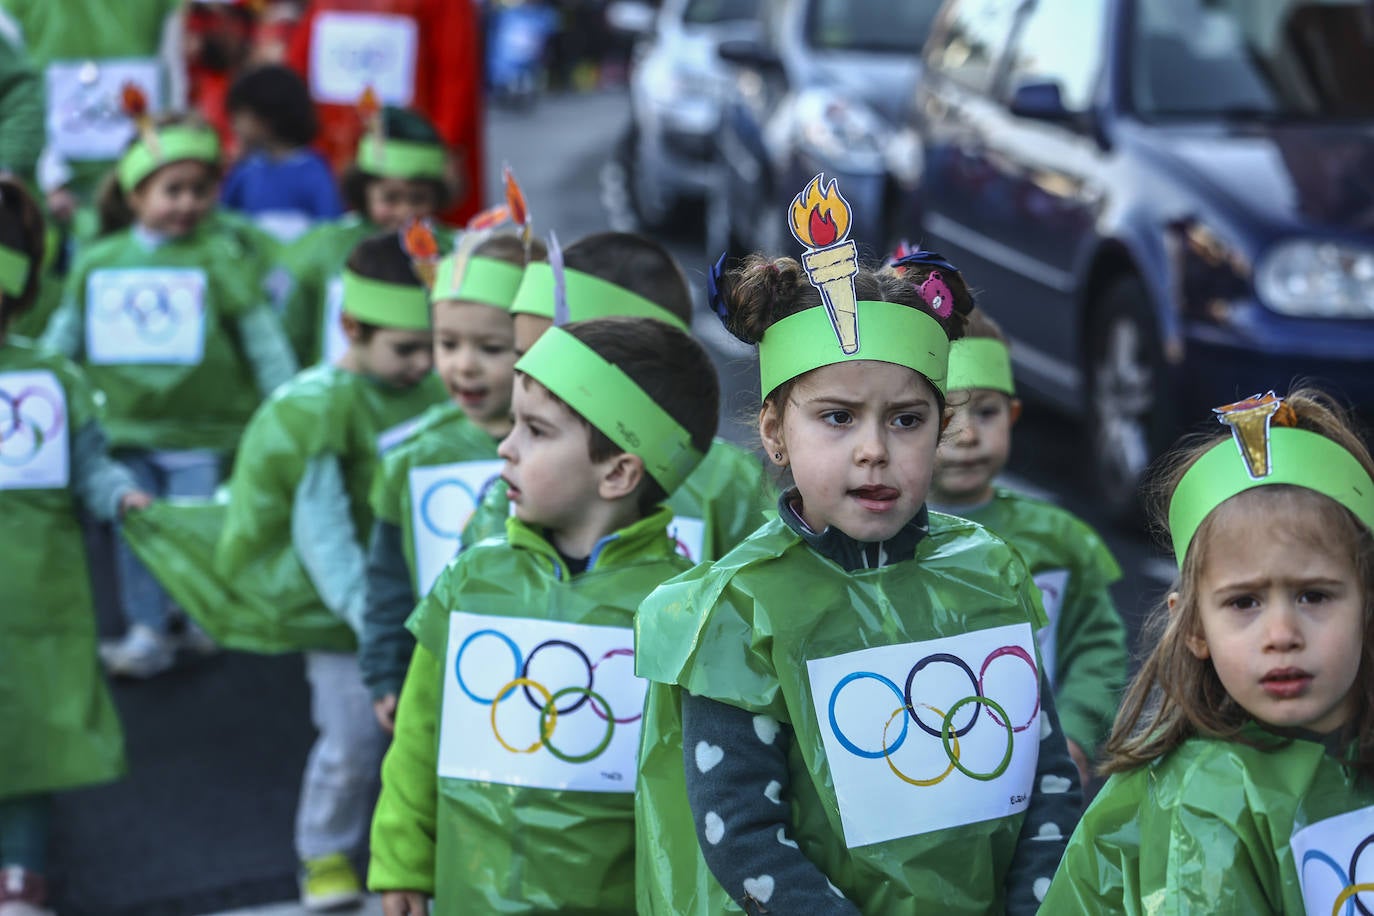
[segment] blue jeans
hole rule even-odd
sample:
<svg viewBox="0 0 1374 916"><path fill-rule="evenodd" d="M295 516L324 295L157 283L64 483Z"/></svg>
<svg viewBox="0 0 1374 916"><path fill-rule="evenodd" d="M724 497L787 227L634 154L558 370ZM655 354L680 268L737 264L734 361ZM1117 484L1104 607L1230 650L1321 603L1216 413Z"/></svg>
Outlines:
<svg viewBox="0 0 1374 916"><path fill-rule="evenodd" d="M210 497L219 483L221 455L210 451L157 452L142 450L116 452L114 457L128 467L142 489L156 497ZM122 537L117 537L115 547L115 564L121 610L127 624L143 624L162 634L167 633L171 601L156 579L142 564Z"/></svg>

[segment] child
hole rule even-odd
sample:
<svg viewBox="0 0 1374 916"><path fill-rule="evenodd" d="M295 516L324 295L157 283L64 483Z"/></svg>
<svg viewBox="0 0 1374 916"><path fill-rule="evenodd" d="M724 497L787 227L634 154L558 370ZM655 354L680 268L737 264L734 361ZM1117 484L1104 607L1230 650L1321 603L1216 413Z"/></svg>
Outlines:
<svg viewBox="0 0 1374 916"><path fill-rule="evenodd" d="M371 491L373 521L368 559L367 603L360 643L360 664L379 721L387 732L393 731L396 702L415 643L403 623L461 544L461 529L486 487L499 473L496 443L511 430L510 406L515 361L513 324L509 310L526 262L526 248L514 234L494 236L440 262L431 294L435 368L452 401L427 410L413 434L385 456ZM543 245L534 243L529 257L544 258ZM479 235L464 235L464 246Z"/></svg>
<svg viewBox="0 0 1374 916"><path fill-rule="evenodd" d="M283 253L281 261L288 278L283 293L283 321L301 365L336 361L348 345L339 325L344 261L357 243L378 232L397 231L413 220L424 220L443 209L449 194L444 178L445 149L433 127L420 114L392 107L376 111L368 97L360 105L360 116L371 126L358 145L356 160L342 178L343 198L349 213L339 220L317 227L300 238ZM442 247L452 242L446 233L439 232Z"/></svg>
<svg viewBox="0 0 1374 916"><path fill-rule="evenodd" d="M86 249L71 270L62 305L43 336L43 343L79 362L105 398L111 449L132 471L142 487L157 495L208 496L219 482L221 462L233 449L261 398L291 376L296 366L277 318L262 294L258 260L245 250L234 235L204 226L215 205L219 155L216 135L198 124L173 119L157 125L140 115L140 132L104 189L102 210L113 219L126 214L129 223ZM177 648L214 649L193 626L181 638L171 634L167 595L121 540L115 544L120 603L129 628L124 638L102 647L102 656L111 674L147 678L171 668Z"/></svg>
<svg viewBox="0 0 1374 916"><path fill-rule="evenodd" d="M313 104L303 81L288 67L270 64L243 73L230 87L226 104L242 155L225 180L220 199L226 207L249 214L257 224L283 242L292 241L317 222L337 218L343 211L334 177L324 159L309 147L317 128Z"/></svg>
<svg viewBox="0 0 1374 916"><path fill-rule="evenodd" d="M37 207L15 180L0 177L0 403L0 579L6 584L0 627L0 748L0 911L44 914L46 857L52 792L115 780L124 773L123 739L117 715L100 674L95 649L96 630L84 544L76 510L78 501L101 520L148 505L149 497L138 489L127 471L107 457L94 391L71 361L7 336L8 322L31 305L36 295L44 244L44 225Z"/></svg>
<svg viewBox="0 0 1374 916"><path fill-rule="evenodd" d="M1329 398L1312 389L1300 389L1281 400L1270 393L1216 409L1229 432L1180 448L1164 473L1161 504L1181 570L1173 590L1151 618L1144 644L1154 647L1130 687L1106 748L1109 779L1083 817L1044 905L1046 912L1294 913L1337 914L1365 912L1374 904L1374 875L1367 857L1374 818L1374 463L1368 450Z"/></svg>
<svg viewBox="0 0 1374 916"><path fill-rule="evenodd" d="M566 301L573 321L613 315L651 317L685 331L691 328L692 298L677 261L659 244L643 235L609 232L584 237L564 251ZM772 509L775 493L756 457L717 437L695 473L667 501L675 513L672 530L680 552L695 562L719 557L757 528ZM527 268L513 306L517 354L526 352L553 322L555 293L552 266L534 263ZM464 532L465 544L501 534L509 510L503 485L493 486Z"/></svg>
<svg viewBox="0 0 1374 916"><path fill-rule="evenodd" d="M1022 410L1015 393L1009 349L996 324L980 310L973 311L966 336L950 345L948 389L953 420L938 449L930 496L930 508L979 522L1013 545L1030 567L1050 624L1037 635L1045 672L1055 691L1058 710L1068 745L1085 785L1089 777L1088 758L1106 738L1128 670L1125 630L1108 588L1120 578L1120 569L1101 538L1077 517L1053 505L994 486L993 481L1007 464L1011 448L1011 431Z"/></svg>
<svg viewBox="0 0 1374 916"><path fill-rule="evenodd" d="M473 545L445 570L410 622L419 642L401 694L396 737L383 765L383 789L374 821L369 886L382 892L387 916L422 916L432 896L437 914L564 912L622 914L634 912L634 760L643 689L629 665L635 608L652 587L688 567L667 535L671 512L659 504L691 471L709 446L717 422L718 394L714 368L700 344L662 321L610 317L549 330L518 362L513 398L514 427L499 449L515 510L506 539Z"/></svg>
<svg viewBox="0 0 1374 916"><path fill-rule="evenodd" d="M938 900L944 913L1035 912L1079 807L1076 778L1039 665L1033 633L1044 621L1029 573L1012 548L973 523L927 511L924 505L943 421L948 338L960 336L972 300L958 272L915 262L904 276L859 268L843 235L849 210L833 184L819 176L793 203L796 236L813 249L799 262L755 257L719 280L713 305L736 336L759 345L763 400L758 429L773 463L790 470L796 485L781 496L776 518L711 566L701 565L646 598L637 619L636 671L653 682L646 702L636 811L639 909L643 913L715 913L738 906L750 913L900 913ZM813 287L804 270L828 263L829 280Z"/></svg>

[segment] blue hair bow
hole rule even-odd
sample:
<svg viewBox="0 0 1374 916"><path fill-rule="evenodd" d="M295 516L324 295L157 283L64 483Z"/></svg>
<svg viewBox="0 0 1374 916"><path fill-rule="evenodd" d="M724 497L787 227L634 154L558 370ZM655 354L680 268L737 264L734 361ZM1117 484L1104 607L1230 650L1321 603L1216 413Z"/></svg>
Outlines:
<svg viewBox="0 0 1374 916"><path fill-rule="evenodd" d="M945 269L954 273L959 273L958 269L940 254L936 252L919 249L908 253L891 261L889 266L896 268L901 267L907 267L919 265Z"/></svg>
<svg viewBox="0 0 1374 916"><path fill-rule="evenodd" d="M728 321L728 310L720 290L720 286L723 276L728 252L723 252L713 266L709 270L707 278L707 287L708 301L711 308L723 324Z"/></svg>

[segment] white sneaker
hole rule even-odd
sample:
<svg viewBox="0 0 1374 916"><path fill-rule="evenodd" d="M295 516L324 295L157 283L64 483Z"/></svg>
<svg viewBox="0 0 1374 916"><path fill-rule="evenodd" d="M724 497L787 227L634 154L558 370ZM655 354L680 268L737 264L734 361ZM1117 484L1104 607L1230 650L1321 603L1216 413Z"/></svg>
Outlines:
<svg viewBox="0 0 1374 916"><path fill-rule="evenodd" d="M107 672L113 676L147 679L169 670L173 665L175 658L175 646L170 637L160 633L145 625L136 623L132 625L122 639L102 642L99 652Z"/></svg>

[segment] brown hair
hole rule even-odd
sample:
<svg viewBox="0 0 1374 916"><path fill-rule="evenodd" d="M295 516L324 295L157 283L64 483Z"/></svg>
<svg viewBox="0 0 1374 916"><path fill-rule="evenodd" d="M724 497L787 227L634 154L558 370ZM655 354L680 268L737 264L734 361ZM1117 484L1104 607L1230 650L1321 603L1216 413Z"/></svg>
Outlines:
<svg viewBox="0 0 1374 916"><path fill-rule="evenodd" d="M562 328L623 372L689 433L693 447L704 455L709 449L719 423L719 385L714 365L703 347L690 335L666 323L649 318L609 317L571 323ZM574 413L589 431L589 457L592 462L604 461L625 451L579 414ZM669 495L656 480L646 474L638 494L638 509L644 515ZM532 380L521 373L522 385Z"/></svg>
<svg viewBox="0 0 1374 916"><path fill-rule="evenodd" d="M541 261L547 259L547 251L543 241L532 237L527 258L525 246L518 236L512 233L500 233L492 236L481 243L473 250L473 255L500 261L523 268L527 263Z"/></svg>
<svg viewBox="0 0 1374 916"><path fill-rule="evenodd" d="M681 320L687 327L692 320L692 299L690 289L680 266L673 256L663 245L645 235L621 232L602 232L583 237L568 247L563 254L566 269L580 271L621 287L656 304Z"/></svg>
<svg viewBox="0 0 1374 916"><path fill-rule="evenodd" d="M98 218L98 237L102 237L129 227L136 219L126 193L120 184L117 164L102 179L96 193L96 206ZM197 115L180 113L166 113L154 119L155 127L186 126L210 130L209 126ZM220 166L202 163L217 180L220 175ZM125 152L139 142L141 138L136 135L125 148ZM158 173L156 168L139 183L139 187Z"/></svg>
<svg viewBox="0 0 1374 916"><path fill-rule="evenodd" d="M0 177L0 246L15 250L30 258L28 272L20 292L15 296L0 290L0 342L12 319L31 308L37 297L45 249L45 225L42 213L37 204L21 183L9 177Z"/></svg>
<svg viewBox="0 0 1374 916"><path fill-rule="evenodd" d="M1285 484L1253 488L1223 503L1203 520L1192 540L1173 589L1177 596L1172 613L1165 601L1153 611L1142 634L1142 645L1153 646L1128 689L1106 746L1102 773L1124 772L1144 765L1198 736L1242 740L1237 734L1250 717L1226 692L1210 660L1196 658L1186 645L1189 638L1200 634L1198 593L1206 559L1208 540L1221 516L1242 509L1262 508L1276 515L1291 517L1297 509L1314 509L1322 520L1321 529L1338 549L1348 550L1364 592L1365 624L1361 661L1355 684L1356 711L1342 732L1342 739L1354 743L1351 765L1367 778L1374 777L1374 536L1347 508L1313 491ZM1297 416L1297 427L1320 434L1347 449L1374 478L1374 461L1344 410L1326 394L1313 388L1299 387L1284 399ZM1154 525L1166 538L1169 501L1186 471L1205 453L1230 434L1219 432L1191 437L1163 462L1152 489Z"/></svg>
<svg viewBox="0 0 1374 916"><path fill-rule="evenodd" d="M389 284L418 287L422 286L408 254L403 249L399 232L384 232L369 237L357 243L347 258L346 268L361 277ZM361 341L365 343L379 330L380 326L358 320Z"/></svg>
<svg viewBox="0 0 1374 916"><path fill-rule="evenodd" d="M968 316L968 320L963 337L968 338L993 339L1005 344L1010 343L998 323L988 315L984 309L975 307Z"/></svg>

